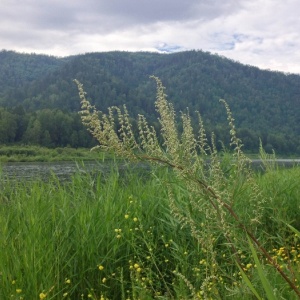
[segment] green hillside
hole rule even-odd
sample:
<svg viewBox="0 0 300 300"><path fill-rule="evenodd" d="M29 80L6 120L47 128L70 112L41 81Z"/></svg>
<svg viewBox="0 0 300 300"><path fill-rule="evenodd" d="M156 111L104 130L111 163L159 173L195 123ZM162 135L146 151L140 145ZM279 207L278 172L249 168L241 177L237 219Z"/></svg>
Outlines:
<svg viewBox="0 0 300 300"><path fill-rule="evenodd" d="M152 75L158 76L165 86L168 99L173 102L177 112L188 107L192 115L196 110L200 111L207 128L216 132L217 140L228 140L225 108L218 102L221 97L229 103L246 150L257 153L260 136L267 151L274 149L279 154L300 154L300 76L261 70L255 67L247 66L219 56L200 51L189 51L170 54L117 52L93 53L62 58L58 58L41 55L20 54L8 51L0 51L0 58L0 134L0 143L22 143L41 144L45 146L91 146L93 142L81 125L77 113L80 108L77 90L73 81L74 77L83 83L88 96L97 107L102 110L109 106L126 104L132 116L143 113L153 122L157 121L154 103L156 90L154 82L148 78Z"/></svg>

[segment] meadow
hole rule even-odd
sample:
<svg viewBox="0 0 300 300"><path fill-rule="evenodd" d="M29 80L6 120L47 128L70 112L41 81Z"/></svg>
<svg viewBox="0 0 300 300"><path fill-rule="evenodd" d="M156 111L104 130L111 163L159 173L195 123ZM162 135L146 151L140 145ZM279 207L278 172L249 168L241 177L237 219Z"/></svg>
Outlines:
<svg viewBox="0 0 300 300"><path fill-rule="evenodd" d="M246 274L261 297L265 299L265 292L253 256L247 247L242 242L234 255L230 250L219 228L205 216L194 210L189 211L200 225L207 240L207 247L198 239L193 236L189 227L180 222L170 207L169 197L165 185L170 183L178 206L188 210L188 195L184 186L170 170L156 167L149 171L126 170L121 172L116 166L107 174L75 174L69 182L62 184L54 176L49 182L37 181L7 181L1 185L0 197L0 299L183 299L255 299L243 275ZM256 228L255 234L268 252L289 275L298 288L300 279L300 237L284 224L289 224L300 230L299 207L300 187L300 168L295 167L290 169L273 168L264 172L256 172L254 178L266 200L260 224ZM297 295L264 259L260 258L260 263L277 299L297 299ZM243 215L250 200L245 190L242 201L236 208L236 213ZM244 272L235 263L237 254Z"/></svg>
<svg viewBox="0 0 300 300"><path fill-rule="evenodd" d="M262 161L262 169L254 171L248 158L243 153L243 144L237 136L234 120L226 101L220 100L226 109L230 142L227 149L222 143L222 150L218 151L214 134L207 135L199 112L198 123L192 122L188 111L180 113L179 122L172 104L167 101L161 81L153 76L157 84L156 110L159 116L159 133L142 115L138 116L136 133L126 107L110 107L107 114L97 110L86 98L82 85L76 80L82 107L81 120L98 143L98 149L129 162L147 164L149 168L119 170L116 164L108 173L80 173L74 175L70 181L61 183L54 175L49 182L37 181L11 181L1 178L0 204L0 278L1 284L0 299L96 299L100 300L117 299L131 300L164 299L246 299L291 300L300 298L300 204L300 168L280 169L276 164L275 155L266 154L260 142L259 154Z"/></svg>

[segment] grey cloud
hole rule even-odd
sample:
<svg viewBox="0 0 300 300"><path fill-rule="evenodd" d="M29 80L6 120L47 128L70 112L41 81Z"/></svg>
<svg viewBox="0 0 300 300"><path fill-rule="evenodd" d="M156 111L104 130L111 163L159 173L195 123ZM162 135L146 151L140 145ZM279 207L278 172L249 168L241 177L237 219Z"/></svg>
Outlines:
<svg viewBox="0 0 300 300"><path fill-rule="evenodd" d="M65 55L81 53L92 51L131 50L159 49L159 51L175 51L183 49L201 49L224 55L247 63L266 66L270 60L286 61L285 65L293 66L299 69L299 32L300 24L298 14L298 0L279 0L275 3L271 0L113 0L0 0L0 48L10 49L29 52L50 53L57 55Z"/></svg>
<svg viewBox="0 0 300 300"><path fill-rule="evenodd" d="M109 33L117 30L121 30L135 26L145 26L152 23L173 21L180 22L185 22L191 20L196 20L205 21L234 11L238 8L241 1L199 0L191 0L187 1L177 0L90 0L83 1L79 0L60 1L56 0L49 1L23 0L25 1L10 0L4 0L5 4L0 13L0 17L13 25L15 20L19 21L15 25L21 25L20 30L28 29L41 30L79 31L89 33Z"/></svg>
<svg viewBox="0 0 300 300"><path fill-rule="evenodd" d="M101 1L91 0L87 2L89 6L94 8L93 12L98 15L100 22L102 17L110 17L114 20L122 20L124 24L140 24L140 25L159 22L177 21L177 22L193 20L207 20L218 17L223 14L231 13L240 7L239 2L241 1L199 0L191 0L187 1L177 0L121 0Z"/></svg>
<svg viewBox="0 0 300 300"><path fill-rule="evenodd" d="M187 1L169 0L164 1L156 0L149 1L145 0L137 0L135 1L125 0L123 1L107 1L101 3L99 9L99 14L102 11L110 15L114 15L131 20L137 21L143 23L165 21L171 21L175 20L179 21L188 19L192 17L194 12L193 9L198 1L194 0Z"/></svg>

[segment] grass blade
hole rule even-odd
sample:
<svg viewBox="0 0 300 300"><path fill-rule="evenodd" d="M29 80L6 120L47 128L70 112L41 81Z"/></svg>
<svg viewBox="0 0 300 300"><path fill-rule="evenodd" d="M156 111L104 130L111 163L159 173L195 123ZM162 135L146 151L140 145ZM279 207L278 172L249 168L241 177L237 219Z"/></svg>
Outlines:
<svg viewBox="0 0 300 300"><path fill-rule="evenodd" d="M257 268L258 274L260 278L262 285L266 293L267 299L272 300L276 300L276 298L273 292L273 290L270 284L265 275L261 264L258 258L257 253L249 237L247 236L249 244L252 254L252 256L255 262Z"/></svg>
<svg viewBox="0 0 300 300"><path fill-rule="evenodd" d="M239 269L241 273L241 275L244 281L247 285L248 287L257 298L257 299L262 300L262 299L259 295L257 291L253 285L244 271L238 263L236 262Z"/></svg>

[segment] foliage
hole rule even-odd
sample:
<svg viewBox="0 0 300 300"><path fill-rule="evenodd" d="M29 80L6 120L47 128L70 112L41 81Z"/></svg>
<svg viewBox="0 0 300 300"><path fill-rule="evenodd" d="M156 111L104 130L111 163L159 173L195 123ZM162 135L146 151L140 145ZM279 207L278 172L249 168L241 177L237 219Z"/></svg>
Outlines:
<svg viewBox="0 0 300 300"><path fill-rule="evenodd" d="M188 227L183 227L175 216L170 213L168 196L164 183L174 183L173 194L179 206L186 207L188 194L170 169L153 168L149 174L149 169L136 168L129 164L125 171L114 166L109 173L76 173L70 182L61 183L54 177L46 181L4 181L1 176L0 201L0 299L55 299L102 299L136 299L253 299L252 294L242 278L242 273L233 262L232 254L225 248L225 242L213 226L207 222L205 214L190 210L191 217L198 219L204 232L211 230L212 236L208 239L209 244L213 243L213 248L206 250L198 240L190 235ZM286 272L294 270L295 280L300 280L300 237L294 235L279 239L276 226L267 229L269 236L261 236L262 243L266 244L268 251ZM259 294L263 294L263 289L260 285L256 267L247 248L237 249L243 272L253 283ZM292 293L272 271L270 267L263 262L262 266L271 285L275 288L277 299L297 299ZM289 190L293 189L300 175L300 168L294 168L283 172L277 171L278 178L287 179L281 195L289 194ZM254 178L264 194L276 188L276 182L271 180L267 185L268 176L258 175ZM244 194L237 213L243 213L243 207L247 206L249 201L248 194ZM270 203L268 207L274 211L272 217L276 218L276 203ZM297 203L298 197L294 192L292 202ZM213 266L210 262L214 255L216 260ZM216 277L208 277L213 271ZM288 211L285 217L289 220Z"/></svg>
<svg viewBox="0 0 300 300"><path fill-rule="evenodd" d="M12 51L0 50L0 59L1 63L0 72L0 95L6 92L10 93L13 90L28 83L38 79L43 76L45 72L50 72L58 69L60 65L68 59L58 59L55 57L44 55L31 54L31 55L26 54L22 54Z"/></svg>
<svg viewBox="0 0 300 300"><path fill-rule="evenodd" d="M37 111L32 114L26 113L22 107L18 107L11 111L0 107L0 144L12 145L17 144L38 145L50 148L70 146L74 148L83 147L91 147L95 144L90 135L89 136L81 123L77 113L65 113L58 109L53 110L45 109Z"/></svg>
<svg viewBox="0 0 300 300"><path fill-rule="evenodd" d="M155 118L155 109L152 105L152 96L154 87L148 79L149 75L154 74L163 80L172 99L175 111L184 111L188 106L192 117L196 117L195 111L200 110L207 129L215 132L217 150L221 149L220 141L226 144L229 142L228 129L223 125L226 119L217 100L224 97L234 112L239 135L242 139L246 150L253 153L257 152L260 137L267 152L272 152L272 148L279 154L291 155L300 153L300 142L298 138L299 94L300 76L260 70L254 67L242 65L219 56L199 51L188 51L170 54L117 52L92 53L64 58L21 54L2 51L0 55L0 105L14 115L14 118L21 119L13 110L18 106L22 106L27 115L26 122L18 122L19 132L9 143L25 142L25 133L29 124L27 120L36 118L35 111L51 110L53 115L57 109L63 112L66 118L75 118L72 114L80 109L72 81L75 77L82 82L88 90L94 104L106 108L110 106L122 107L125 103L132 117L142 113L155 128L158 124ZM60 146L56 140L52 138L51 143ZM46 141L39 141L41 146ZM64 135L68 138L68 130ZM45 129L51 134L51 129ZM72 133L77 131L72 127ZM29 130L33 130L30 123Z"/></svg>
<svg viewBox="0 0 300 300"><path fill-rule="evenodd" d="M228 268L219 265L218 251L227 252L230 257L231 263L237 263L239 267L243 267L238 254L239 249L249 249L249 241L253 259L258 268L260 278L262 278L263 268L258 262L258 257L253 246L257 248L262 263L266 260L290 287L300 297L300 292L293 281L293 277L281 268L264 247L260 240L263 235L261 226L266 209L266 201L254 179L248 160L243 154L241 141L237 137L233 118L229 107L225 101L221 100L225 105L230 131L230 145L233 149L233 154L230 160L224 160L218 155L213 135L209 145L202 120L199 114L199 133L195 134L189 113L181 113L182 130L179 130L173 105L167 102L165 92L161 82L157 77L153 77L157 84L157 98L155 104L156 109L159 115L160 133L159 137L153 126L149 126L144 116L139 115L138 123L139 135L135 137L126 106L122 110L118 107L110 107L107 114L101 111L97 111L86 98L81 84L76 79L82 106L81 114L83 123L99 143L98 147L109 152L113 152L121 157L134 161L144 161L165 166L171 168L177 180L173 182L165 183L168 190L171 212L180 222L181 226L188 226L192 237L197 240L201 251L208 253L207 259L211 269L206 271L206 278L203 283L217 280L221 273L230 278L231 273L227 274ZM185 202L180 201L174 192L174 186L180 186L185 193ZM269 290L267 279L261 281L268 298L274 293ZM195 298L194 288L190 282L186 280L187 285ZM210 156L210 164L205 164L204 158ZM247 207L242 200L245 196L248 200ZM180 271L175 270L180 278L184 278ZM221 297L216 289L214 297ZM197 216L191 213L197 211ZM206 292L202 290L207 299Z"/></svg>

